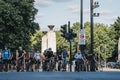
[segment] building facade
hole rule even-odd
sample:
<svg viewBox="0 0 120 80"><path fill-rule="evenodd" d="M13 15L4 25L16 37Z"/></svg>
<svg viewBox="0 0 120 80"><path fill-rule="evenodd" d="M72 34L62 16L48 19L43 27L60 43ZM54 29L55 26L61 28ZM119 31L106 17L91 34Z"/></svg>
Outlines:
<svg viewBox="0 0 120 80"><path fill-rule="evenodd" d="M54 25L48 25L49 29L50 29L42 38L42 55L43 53L46 49L51 48L53 52L56 52L56 34L54 30L53 31Z"/></svg>

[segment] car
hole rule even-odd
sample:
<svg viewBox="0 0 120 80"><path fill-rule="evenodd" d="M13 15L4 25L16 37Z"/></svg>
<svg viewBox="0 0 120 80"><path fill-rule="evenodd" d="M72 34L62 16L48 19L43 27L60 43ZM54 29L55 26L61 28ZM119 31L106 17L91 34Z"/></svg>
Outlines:
<svg viewBox="0 0 120 80"><path fill-rule="evenodd" d="M107 62L107 64L106 64L108 68L115 68L116 66L116 62Z"/></svg>
<svg viewBox="0 0 120 80"><path fill-rule="evenodd" d="M120 61L116 62L116 64L115 68L120 69Z"/></svg>
<svg viewBox="0 0 120 80"><path fill-rule="evenodd" d="M102 59L99 64L100 67L105 67L105 63Z"/></svg>

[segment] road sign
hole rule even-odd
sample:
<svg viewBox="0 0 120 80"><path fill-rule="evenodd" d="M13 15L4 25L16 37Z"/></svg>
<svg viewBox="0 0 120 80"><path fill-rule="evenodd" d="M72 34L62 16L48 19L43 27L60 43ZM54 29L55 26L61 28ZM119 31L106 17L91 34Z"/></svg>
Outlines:
<svg viewBox="0 0 120 80"><path fill-rule="evenodd" d="M81 29L79 32L79 44L81 45L85 45L85 30Z"/></svg>
<svg viewBox="0 0 120 80"><path fill-rule="evenodd" d="M84 39L84 34L81 34L80 37L80 39Z"/></svg>

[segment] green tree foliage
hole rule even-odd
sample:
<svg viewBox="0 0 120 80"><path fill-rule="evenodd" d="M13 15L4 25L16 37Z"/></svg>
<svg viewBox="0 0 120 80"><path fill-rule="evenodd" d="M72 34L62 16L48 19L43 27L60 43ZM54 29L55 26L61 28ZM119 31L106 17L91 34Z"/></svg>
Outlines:
<svg viewBox="0 0 120 80"><path fill-rule="evenodd" d="M35 33L36 30L40 28L39 27L38 24L34 22L35 16L37 12L37 10L38 9L34 8L34 0L0 0L0 45L1 43L0 48L4 48L2 47L7 46L11 48L18 48L18 46L22 46L27 49L30 44L30 36Z"/></svg>
<svg viewBox="0 0 120 80"><path fill-rule="evenodd" d="M73 55L76 51L78 47L78 42L79 30L80 26L79 22L77 22L73 24L72 28L77 35L77 36L78 37L74 38L73 43L73 53L72 51Z"/></svg>
<svg viewBox="0 0 120 80"><path fill-rule="evenodd" d="M90 53L90 23L88 22L87 21L84 25L85 30L85 34L86 44L86 52L89 53Z"/></svg>
<svg viewBox="0 0 120 80"><path fill-rule="evenodd" d="M111 57L114 50L115 42L114 36L113 32L114 34L114 29L111 27L109 27L103 24L96 23L94 26L94 53L96 53L100 54L105 58L106 57L107 58ZM90 51L90 23L88 22L87 21L84 25L85 32L86 34L85 33L86 37L85 35L86 39L86 47L85 52L89 53ZM76 23L74 23L72 27L77 34L78 36L79 27L80 29L80 25L77 21ZM73 49L75 52L77 45L76 43L78 43L78 37L74 39Z"/></svg>
<svg viewBox="0 0 120 80"><path fill-rule="evenodd" d="M56 38L57 50L58 54L60 54L63 50L64 48L68 49L69 47L68 42L61 36L61 32L59 30L57 31L56 32Z"/></svg>
<svg viewBox="0 0 120 80"><path fill-rule="evenodd" d="M42 31L36 31L36 33L35 34L31 36L31 46L35 48L37 50L41 50L42 37L43 35Z"/></svg>
<svg viewBox="0 0 120 80"><path fill-rule="evenodd" d="M116 33L115 35L114 27L112 26L108 26L103 24L97 23L95 23L94 28L94 53L97 53L101 55L104 59L107 58L112 57L113 54L115 49L116 40L115 39ZM85 35L86 39L85 52L88 53L90 53L90 37L91 39L90 34L90 22L86 22L84 25L85 32L86 34L85 33L86 37ZM56 31L57 37L57 48L58 50L62 50L64 46L68 46L66 47L69 48L69 45L63 37L61 37L61 33L60 31ZM73 50L72 54L74 55L75 52L78 44L78 38L77 36L73 41L72 44L72 52ZM76 32L78 37L79 34L78 33L80 26L79 22L76 22L76 24L75 22L71 28L74 30L75 34Z"/></svg>
<svg viewBox="0 0 120 80"><path fill-rule="evenodd" d="M57 43L57 49L58 51L56 52L61 53L64 48L66 48L69 52L70 49L69 42L65 39L62 37L61 36L61 31L60 30L56 31ZM72 42L72 54L73 56L76 50L76 47L78 42L78 38L76 37ZM74 23L73 26L70 27L75 31L75 34L76 32L78 36L79 25L78 21L77 23Z"/></svg>
<svg viewBox="0 0 120 80"><path fill-rule="evenodd" d="M117 41L120 37L120 17L118 17L114 24L113 24L116 36L115 34L115 37Z"/></svg>
<svg viewBox="0 0 120 80"><path fill-rule="evenodd" d="M94 40L95 38L95 47L94 45L95 51L94 49L95 53L97 53L101 54L103 58L107 58L112 57L112 54L114 50L115 41L113 37L111 37L111 33L110 35L111 31L114 31L110 28L112 27L105 26L104 24L100 24L98 23L96 24L94 29L95 29L94 33L95 37Z"/></svg>
<svg viewBox="0 0 120 80"><path fill-rule="evenodd" d="M120 37L120 17L118 17L113 25L110 26L113 28L113 34L112 34L113 36L110 37L114 37L115 40L117 40L115 41L116 43L115 42L114 53L115 53L114 55L117 55L118 54L118 41ZM114 34L114 35L113 34Z"/></svg>

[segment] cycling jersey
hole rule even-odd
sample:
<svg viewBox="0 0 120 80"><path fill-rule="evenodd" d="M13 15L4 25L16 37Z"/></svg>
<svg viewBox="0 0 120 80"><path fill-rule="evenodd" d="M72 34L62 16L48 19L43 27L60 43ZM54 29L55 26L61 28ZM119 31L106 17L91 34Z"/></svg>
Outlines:
<svg viewBox="0 0 120 80"><path fill-rule="evenodd" d="M2 53L0 51L0 60L2 57Z"/></svg>
<svg viewBox="0 0 120 80"><path fill-rule="evenodd" d="M48 52L44 55L48 58L54 57L53 56L53 51L46 51Z"/></svg>
<svg viewBox="0 0 120 80"><path fill-rule="evenodd" d="M9 50L4 50L2 51L3 55L3 59L10 59L10 54L11 54Z"/></svg>
<svg viewBox="0 0 120 80"><path fill-rule="evenodd" d="M67 52L63 52L62 54L63 58L66 58L68 54Z"/></svg>
<svg viewBox="0 0 120 80"><path fill-rule="evenodd" d="M29 57L29 53L26 53L25 56L26 59L29 59L30 55Z"/></svg>
<svg viewBox="0 0 120 80"><path fill-rule="evenodd" d="M60 55L58 55L58 60L62 60L62 56Z"/></svg>
<svg viewBox="0 0 120 80"><path fill-rule="evenodd" d="M2 61L2 53L0 51L0 64Z"/></svg>
<svg viewBox="0 0 120 80"><path fill-rule="evenodd" d="M30 58L33 58L35 54L35 53L32 49L30 52Z"/></svg>
<svg viewBox="0 0 120 80"><path fill-rule="evenodd" d="M35 53L35 59L39 60L40 58L41 60L41 56L40 53Z"/></svg>
<svg viewBox="0 0 120 80"><path fill-rule="evenodd" d="M21 58L19 59L23 59L23 56L22 58L21 56L25 53L24 52L23 50L18 50L18 57L20 57L21 57Z"/></svg>
<svg viewBox="0 0 120 80"><path fill-rule="evenodd" d="M83 59L83 57L81 53L80 54L76 53L74 57L76 59Z"/></svg>

